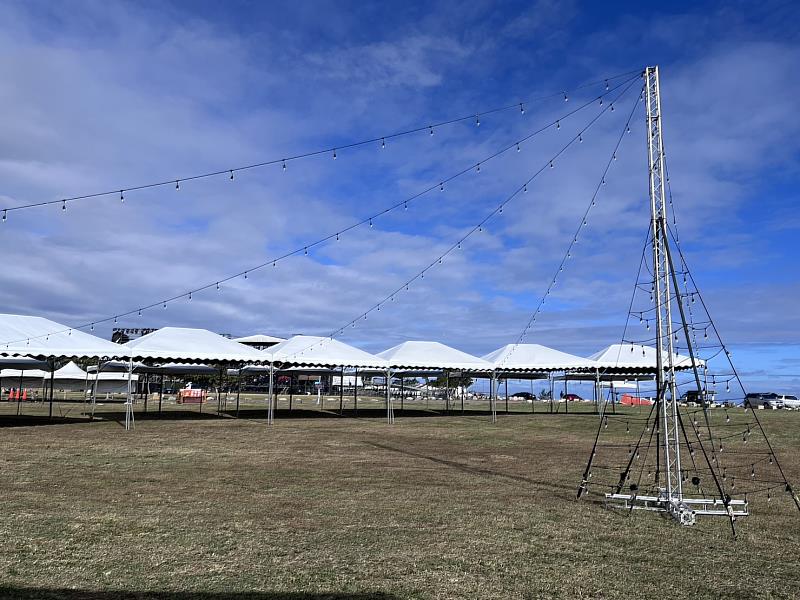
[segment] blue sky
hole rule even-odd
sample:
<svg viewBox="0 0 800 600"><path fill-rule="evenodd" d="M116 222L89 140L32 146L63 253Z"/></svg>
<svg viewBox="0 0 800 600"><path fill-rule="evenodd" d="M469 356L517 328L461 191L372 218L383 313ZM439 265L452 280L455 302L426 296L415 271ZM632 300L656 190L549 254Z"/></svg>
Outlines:
<svg viewBox="0 0 800 600"><path fill-rule="evenodd" d="M798 119L800 44L796 25L800 10L791 2L670 4L657 11L638 4L543 2L344 3L98 3L4 2L0 7L0 67L8 83L0 94L0 203L3 207L181 177L333 146L540 97L653 63L661 67L666 145L683 248L716 321L751 386L800 392L798 284ZM10 214L3 229L4 255L0 305L5 312L40 314L74 326L134 309L243 270L343 228L468 166L602 92L596 87L526 105L525 115L513 110L471 121L370 146L290 163L285 172L274 166L206 181L127 194L124 205L116 198L75 202L64 215L57 205ZM599 110L595 105L506 155L409 205L331 243L222 287L118 323L127 326L200 326L226 333L327 334L347 324L429 263L513 191ZM560 261L634 101L637 84L592 129L483 230L384 309L347 331L341 339L376 352L407 339L435 339L480 355L516 340ZM639 108L572 258L529 340L585 355L620 339L647 225L647 182L642 112Z"/></svg>

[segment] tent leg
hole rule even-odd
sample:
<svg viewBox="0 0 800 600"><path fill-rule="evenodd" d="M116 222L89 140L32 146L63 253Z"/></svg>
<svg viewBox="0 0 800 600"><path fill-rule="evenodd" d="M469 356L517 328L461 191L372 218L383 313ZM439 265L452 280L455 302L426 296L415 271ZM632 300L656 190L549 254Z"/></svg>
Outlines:
<svg viewBox="0 0 800 600"><path fill-rule="evenodd" d="M49 412L48 419L52 420L53 412L53 406L54 384L54 378L55 364L51 360L50 367L51 365L51 370L49 396Z"/></svg>
<svg viewBox="0 0 800 600"><path fill-rule="evenodd" d="M401 375L401 382L400 386L401 394L400 401L401 399L401 405L400 407L401 413L404 409L404 398L405 394L404 387L404 376Z"/></svg>
<svg viewBox="0 0 800 600"><path fill-rule="evenodd" d="M392 424L394 423L394 416L392 403L391 398L391 370L387 368L386 375L386 397L387 419L387 423Z"/></svg>
<svg viewBox="0 0 800 600"><path fill-rule="evenodd" d="M508 390L508 378L504 378L505 392L505 414L509 414Z"/></svg>
<svg viewBox="0 0 800 600"><path fill-rule="evenodd" d="M339 401L340 399L339 407L339 411L340 417L343 413L343 406L344 384L344 376L345 370L342 366L340 376L340 380Z"/></svg>
<svg viewBox="0 0 800 600"><path fill-rule="evenodd" d="M461 392L461 414L464 415L465 411L464 407L465 387L465 386L462 381Z"/></svg>
<svg viewBox="0 0 800 600"><path fill-rule="evenodd" d="M241 365L237 374L237 384L236 407L236 417L239 417L240 400L241 386Z"/></svg>
<svg viewBox="0 0 800 600"><path fill-rule="evenodd" d="M497 384L497 377L493 372L491 380L490 403L492 423L496 423L497 420L496 415L496 403L498 387Z"/></svg>
<svg viewBox="0 0 800 600"><path fill-rule="evenodd" d="M270 363L269 380L269 386L268 403L269 403L267 419L269 425L273 425L274 415L274 400L273 396L274 388L274 367L273 363Z"/></svg>
<svg viewBox="0 0 800 600"><path fill-rule="evenodd" d="M290 373L289 388L289 408L290 412L292 410L293 400L293 395L294 375Z"/></svg>
<svg viewBox="0 0 800 600"><path fill-rule="evenodd" d="M17 398L17 416L19 416L20 412L21 401L21 397L20 393L18 393ZM22 389L23 383L23 376L24 372L21 368L20 373L19 384L18 391ZM87 372L87 376L88 378L88 374ZM85 399L84 402L85 404Z"/></svg>
<svg viewBox="0 0 800 600"><path fill-rule="evenodd" d="M164 375L163 372L160 376L159 397L158 413L161 415L162 411L163 392L164 382Z"/></svg>
<svg viewBox="0 0 800 600"><path fill-rule="evenodd" d="M354 386L354 412L357 417L358 405L358 369L355 369Z"/></svg>
<svg viewBox="0 0 800 600"><path fill-rule="evenodd" d="M96 400L97 388L99 379L99 375L101 371L101 363L99 359L98 360L94 383L92 389L91 409L90 420L94 419L95 410L96 406Z"/></svg>

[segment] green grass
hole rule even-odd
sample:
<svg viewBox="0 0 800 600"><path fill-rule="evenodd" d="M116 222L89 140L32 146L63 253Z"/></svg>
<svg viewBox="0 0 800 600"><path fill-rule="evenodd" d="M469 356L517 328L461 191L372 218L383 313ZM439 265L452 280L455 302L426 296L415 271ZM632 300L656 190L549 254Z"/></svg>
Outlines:
<svg viewBox="0 0 800 600"><path fill-rule="evenodd" d="M121 405L100 406L103 420L90 423L78 416L83 405L64 403L55 414L68 414L66 421L46 425L29 415L46 413L46 405L24 405L25 420L3 417L0 423L19 425L0 428L0 598L286 599L315 598L688 598L792 598L800 595L800 516L785 494L751 500L752 515L738 522L739 536L733 540L726 519L705 518L695 528L682 528L659 515L610 511L594 500L575 501L575 491L592 444L598 418L587 414L546 415L546 406L517 404L493 426L482 413L486 404L473 403L471 415L404 417L399 412L395 426L386 425L379 400L362 400L360 418L320 417L309 398L290 419L283 402L275 425L267 427L259 398L246 405L248 418L216 417L208 404L202 410L168 405L162 419L137 414L136 431L126 433L119 423ZM789 478L800 482L800 413L770 412L759 415L773 435ZM0 415L15 411L16 405L0 406Z"/></svg>

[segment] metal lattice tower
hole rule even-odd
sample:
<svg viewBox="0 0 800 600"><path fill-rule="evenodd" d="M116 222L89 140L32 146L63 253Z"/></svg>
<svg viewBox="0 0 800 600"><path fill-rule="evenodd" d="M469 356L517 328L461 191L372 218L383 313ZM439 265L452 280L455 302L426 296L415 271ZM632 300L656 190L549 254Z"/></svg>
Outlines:
<svg viewBox="0 0 800 600"><path fill-rule="evenodd" d="M674 361L675 353L673 345L671 271L668 255L666 182L662 134L661 107L658 67L646 67L644 75L649 173L649 189L651 213L653 264L653 300L655 304L657 374L656 381L661 423L660 441L664 471L666 497L670 510L676 517L680 514L683 500L678 412Z"/></svg>

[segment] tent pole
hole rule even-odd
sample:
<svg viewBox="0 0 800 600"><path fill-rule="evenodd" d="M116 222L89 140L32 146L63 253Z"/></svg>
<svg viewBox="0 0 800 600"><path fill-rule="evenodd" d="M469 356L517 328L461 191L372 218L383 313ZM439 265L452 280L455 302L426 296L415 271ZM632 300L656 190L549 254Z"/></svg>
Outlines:
<svg viewBox="0 0 800 600"><path fill-rule="evenodd" d="M400 384L401 396L400 398L401 402L401 408L400 406L401 413L404 409L404 398L405 394L404 385L404 379L405 379L403 374L401 374L401 386Z"/></svg>
<svg viewBox="0 0 800 600"><path fill-rule="evenodd" d="M87 364L86 374L83 393L83 415L86 416L86 398L89 385L88 383L89 379L88 365Z"/></svg>
<svg viewBox="0 0 800 600"><path fill-rule="evenodd" d="M144 400L144 412L147 413L148 409L148 400L150 393L150 374L146 372L145 377L145 386L144 393L145 391Z"/></svg>
<svg viewBox="0 0 800 600"><path fill-rule="evenodd" d="M240 400L241 386L241 376L242 366L240 366L237 373L237 384L236 407L236 417L239 417Z"/></svg>
<svg viewBox="0 0 800 600"><path fill-rule="evenodd" d="M99 358L98 359L97 366L94 383L93 384L92 390L91 409L90 420L93 420L95 412L96 404L96 400L97 388L99 379L99 375L101 371L101 362Z"/></svg>
<svg viewBox="0 0 800 600"><path fill-rule="evenodd" d="M160 416L162 412L163 389L164 385L164 373L160 374L159 398L159 403L158 412Z"/></svg>
<svg viewBox="0 0 800 600"><path fill-rule="evenodd" d="M496 409L497 387L497 375L493 370L491 380L490 401L491 415L492 419L492 423L496 423Z"/></svg>
<svg viewBox="0 0 800 600"><path fill-rule="evenodd" d="M568 389L568 380L567 373L568 372L564 371L564 388L565 410L565 414L568 414L568 403L567 399Z"/></svg>
<svg viewBox="0 0 800 600"><path fill-rule="evenodd" d="M342 365L340 376L340 380L339 401L340 399L339 411L340 417L343 413L343 406L344 384L345 369Z"/></svg>
<svg viewBox="0 0 800 600"><path fill-rule="evenodd" d="M49 406L49 414L48 419L52 420L53 412L53 406L54 384L54 377L55 365L54 361L50 361L51 372L50 381Z"/></svg>
<svg viewBox="0 0 800 600"><path fill-rule="evenodd" d="M464 408L465 386L463 381L462 379L461 394L461 414L464 415Z"/></svg>
<svg viewBox="0 0 800 600"><path fill-rule="evenodd" d="M449 404L450 380L450 372L448 369L445 373L446 379L446 396L445 411L449 416L450 408Z"/></svg>
<svg viewBox="0 0 800 600"><path fill-rule="evenodd" d="M508 380L507 376L504 380L505 390L505 410L506 414L509 414L508 390Z"/></svg>
<svg viewBox="0 0 800 600"><path fill-rule="evenodd" d="M217 389L217 410L218 416L220 416L222 405L221 393L223 377L223 367L220 367L219 372L219 377Z"/></svg>
<svg viewBox="0 0 800 600"><path fill-rule="evenodd" d="M21 395L20 389L21 391L23 384L23 376L24 372L21 368L20 372L19 385L18 389L17 402L17 415L18 417L20 413ZM87 373L87 378L88 376L88 371ZM85 404L85 399L84 402Z"/></svg>
<svg viewBox="0 0 800 600"><path fill-rule="evenodd" d="M354 412L357 417L358 405L358 370L356 367L355 371L354 382L354 395L353 393L354 401Z"/></svg>
<svg viewBox="0 0 800 600"><path fill-rule="evenodd" d="M553 374L551 371L548 376L550 385L550 414L554 413L553 412L554 396L554 383Z"/></svg>
<svg viewBox="0 0 800 600"><path fill-rule="evenodd" d="M126 410L125 425L126 431L131 429L134 425L134 423L132 389L132 374L133 366L132 355L129 360L128 370L127 387Z"/></svg>
<svg viewBox="0 0 800 600"><path fill-rule="evenodd" d="M292 410L293 400L293 392L294 378L294 374L290 372L289 391L289 408L290 412Z"/></svg>
<svg viewBox="0 0 800 600"><path fill-rule="evenodd" d="M274 387L274 363L270 362L269 381L269 390L268 399L269 405L267 419L269 425L273 425L274 416L273 412L274 410L273 395Z"/></svg>
<svg viewBox="0 0 800 600"><path fill-rule="evenodd" d="M394 419L393 408L391 398L391 369L386 369L386 396L387 418L387 423L392 424L394 423Z"/></svg>

